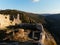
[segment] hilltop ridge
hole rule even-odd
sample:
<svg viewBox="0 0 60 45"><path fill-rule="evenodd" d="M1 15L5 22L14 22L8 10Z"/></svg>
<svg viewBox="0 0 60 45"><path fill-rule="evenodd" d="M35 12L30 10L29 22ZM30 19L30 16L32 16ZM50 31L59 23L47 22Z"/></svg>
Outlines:
<svg viewBox="0 0 60 45"><path fill-rule="evenodd" d="M11 15L15 15L20 14L20 18L23 24L24 23L44 23L45 21L44 20L44 16L43 16L39 14L28 13L23 11L15 10L5 9L7 10L0 10L0 14L2 14L7 15L7 14Z"/></svg>

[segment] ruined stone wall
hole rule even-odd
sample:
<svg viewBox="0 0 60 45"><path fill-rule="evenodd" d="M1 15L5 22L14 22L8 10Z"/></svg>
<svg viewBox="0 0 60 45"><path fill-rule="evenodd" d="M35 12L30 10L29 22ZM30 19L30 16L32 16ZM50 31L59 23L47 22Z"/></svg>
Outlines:
<svg viewBox="0 0 60 45"><path fill-rule="evenodd" d="M2 28L6 28L4 27L11 25L20 24L21 22L20 18L19 20L19 15L17 15L17 18L13 18L13 21L9 19L11 18L10 15L8 15L0 14L0 30Z"/></svg>

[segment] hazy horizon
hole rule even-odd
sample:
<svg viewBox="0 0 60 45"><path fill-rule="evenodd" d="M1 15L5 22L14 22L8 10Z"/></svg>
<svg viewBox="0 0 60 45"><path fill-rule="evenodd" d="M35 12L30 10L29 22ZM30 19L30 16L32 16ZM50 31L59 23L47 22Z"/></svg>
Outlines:
<svg viewBox="0 0 60 45"><path fill-rule="evenodd" d="M59 7L60 3L60 0L0 0L0 8L1 10L8 9L14 9L23 11L28 12L40 14L53 14L60 13L60 5Z"/></svg>

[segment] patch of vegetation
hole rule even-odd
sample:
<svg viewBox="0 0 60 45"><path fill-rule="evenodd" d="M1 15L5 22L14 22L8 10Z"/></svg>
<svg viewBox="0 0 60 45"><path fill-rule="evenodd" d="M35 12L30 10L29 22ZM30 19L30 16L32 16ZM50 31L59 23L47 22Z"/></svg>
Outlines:
<svg viewBox="0 0 60 45"><path fill-rule="evenodd" d="M14 15L15 19L17 16L18 13L20 18L20 19L22 22L23 23L44 23L44 17L41 15L37 14L29 13L23 11L15 10L7 9L5 10L0 10L0 14L9 15L11 15L13 17L11 18L12 20Z"/></svg>

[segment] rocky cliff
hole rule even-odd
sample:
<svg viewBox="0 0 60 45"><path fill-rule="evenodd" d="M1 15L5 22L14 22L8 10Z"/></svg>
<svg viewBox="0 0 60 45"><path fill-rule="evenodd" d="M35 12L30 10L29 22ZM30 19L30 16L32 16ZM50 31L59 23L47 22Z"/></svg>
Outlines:
<svg viewBox="0 0 60 45"><path fill-rule="evenodd" d="M49 33L49 31L47 31L44 28L42 28L44 23L45 24L47 22L45 21L45 17L39 14L27 13L28 12L18 11L18 10L10 10L10 9L7 9L7 10L0 10L0 14L3 15L3 17L7 18L5 16L9 15L10 18L9 19L10 21L13 21L11 23L14 22L13 24L15 23L15 25L9 25L9 26L6 26L7 29L3 29L2 30L0 29L0 40L3 40L3 41L5 40L5 41L8 41L8 40L11 41L13 39L14 41L21 41L24 42L24 41L27 41L27 43L30 42L30 43L35 42L36 43L36 40L39 44L41 44L41 45L57 45L56 42L55 42L54 37L51 35L51 33ZM19 22L19 21L17 21L18 18L17 18L17 14L19 14L19 16L18 17L19 17L19 19L22 22L18 24L16 22ZM41 24L39 27L39 24ZM32 36L32 34L35 34ZM35 36L34 38L33 36ZM28 39L29 41L27 41ZM46 26L44 25L44 26ZM5 19L4 19L5 20ZM7 20L6 21L7 21ZM6 22L7 23L7 22ZM41 26L42 25L42 26Z"/></svg>

